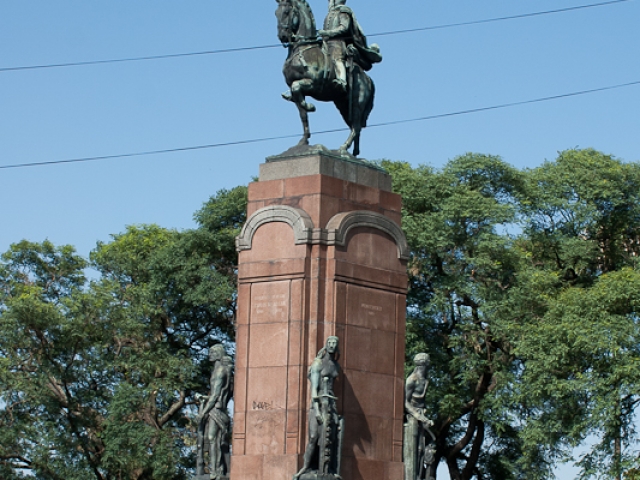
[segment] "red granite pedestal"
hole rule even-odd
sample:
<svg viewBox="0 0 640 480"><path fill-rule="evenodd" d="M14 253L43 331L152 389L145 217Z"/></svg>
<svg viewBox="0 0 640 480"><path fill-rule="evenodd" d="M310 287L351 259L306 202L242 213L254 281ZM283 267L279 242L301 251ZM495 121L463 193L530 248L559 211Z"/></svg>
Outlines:
<svg viewBox="0 0 640 480"><path fill-rule="evenodd" d="M335 335L340 338L340 364L344 370L335 387L339 412L346 420L341 474L344 480L402 480L403 366L404 360L407 244L400 228L401 197L391 192L390 176L376 168L319 153L261 164L260 181L249 185L248 221L237 242L240 253L233 443L230 480L290 480L301 465L307 439L307 420L310 401L307 369L328 336Z"/></svg>

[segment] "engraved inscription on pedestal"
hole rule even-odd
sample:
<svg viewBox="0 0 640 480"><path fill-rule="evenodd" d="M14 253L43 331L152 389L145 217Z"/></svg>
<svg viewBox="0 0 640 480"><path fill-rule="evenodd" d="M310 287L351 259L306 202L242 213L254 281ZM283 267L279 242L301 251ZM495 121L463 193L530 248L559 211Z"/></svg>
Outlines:
<svg viewBox="0 0 640 480"><path fill-rule="evenodd" d="M261 295L256 297L255 312L257 315L278 316L286 313L287 303L287 294L273 294L271 295Z"/></svg>

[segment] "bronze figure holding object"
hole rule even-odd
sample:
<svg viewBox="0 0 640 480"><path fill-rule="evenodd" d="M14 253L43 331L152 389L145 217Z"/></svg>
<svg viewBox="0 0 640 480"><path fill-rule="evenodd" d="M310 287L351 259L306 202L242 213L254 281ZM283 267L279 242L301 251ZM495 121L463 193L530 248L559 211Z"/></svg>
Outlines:
<svg viewBox="0 0 640 480"><path fill-rule="evenodd" d="M311 391L311 403L309 411L308 430L308 441L304 456L304 463L300 471L293 476L293 480L339 480L344 431L344 418L337 414L336 399L333 388L334 382L341 370L337 360L339 354L338 345L338 337L332 336L327 338L325 346L321 349L309 368L308 375Z"/></svg>
<svg viewBox="0 0 640 480"><path fill-rule="evenodd" d="M193 480L227 480L229 473L230 453L228 438L230 431L231 421L226 408L233 394L233 363L231 357L227 356L223 345L217 344L209 349L209 358L213 365L210 381L210 394L206 396L197 394L196 397L200 402L198 415L196 419L198 427L196 475ZM209 473L205 474L205 451L207 442L209 446Z"/></svg>
<svg viewBox="0 0 640 480"><path fill-rule="evenodd" d="M430 362L429 354L419 353L414 358L414 370L407 379L405 385L405 404L406 422L404 428L404 450L405 480L435 480L435 470L434 459L436 438L430 428L434 423L425 416L426 411L425 398L429 382L425 375Z"/></svg>

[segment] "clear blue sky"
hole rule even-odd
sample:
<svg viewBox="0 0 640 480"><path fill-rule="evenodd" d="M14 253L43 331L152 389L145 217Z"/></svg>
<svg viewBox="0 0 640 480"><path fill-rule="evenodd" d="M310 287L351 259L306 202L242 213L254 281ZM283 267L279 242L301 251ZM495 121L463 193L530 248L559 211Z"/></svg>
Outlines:
<svg viewBox="0 0 640 480"><path fill-rule="evenodd" d="M4 165L177 148L299 133L301 129L296 108L279 97L286 88L281 72L286 50L275 48L237 53L65 68L0 72L0 165ZM614 5L522 19L391 36L369 38L380 44L385 60L371 71L378 91L370 123L413 118L539 98L640 80L640 2L634 0ZM153 223L178 229L193 227L192 214L217 190L247 183L267 156L287 150L294 139L240 146L75 164L0 170L0 252L22 238L74 244L84 256L100 241L132 224ZM224 2L218 0L166 1L6 0L0 3L0 68L8 67L179 53L277 43L274 1ZM631 162L640 158L640 85L616 90L493 111L364 130L361 156L370 159L386 158L441 166L449 159L469 151L494 154L519 167L534 167L566 148L593 147ZM349 0L367 34L486 19L594 3L598 0L402 0ZM318 112L310 116L313 131L342 127L342 121L332 104L318 104ZM312 142L338 147L345 134L312 136ZM318 22L325 16L327 1L310 0Z"/></svg>

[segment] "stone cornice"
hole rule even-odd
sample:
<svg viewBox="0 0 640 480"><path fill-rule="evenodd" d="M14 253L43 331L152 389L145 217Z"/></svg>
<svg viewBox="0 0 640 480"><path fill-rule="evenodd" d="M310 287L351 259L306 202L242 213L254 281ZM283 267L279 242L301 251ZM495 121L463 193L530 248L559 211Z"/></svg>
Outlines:
<svg viewBox="0 0 640 480"><path fill-rule="evenodd" d="M396 244L398 251L398 258L405 261L409 259L409 248L404 234L400 226L387 217L379 213L370 211L355 211L340 213L331 218L324 229L320 228L315 228L309 215L303 210L288 206L279 205L265 207L257 211L248 219L236 241L237 251L251 250L253 237L259 227L269 222L284 222L292 227L296 246L303 244L338 246L346 246L346 242L349 232L355 228L371 228L379 230L390 236Z"/></svg>

